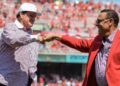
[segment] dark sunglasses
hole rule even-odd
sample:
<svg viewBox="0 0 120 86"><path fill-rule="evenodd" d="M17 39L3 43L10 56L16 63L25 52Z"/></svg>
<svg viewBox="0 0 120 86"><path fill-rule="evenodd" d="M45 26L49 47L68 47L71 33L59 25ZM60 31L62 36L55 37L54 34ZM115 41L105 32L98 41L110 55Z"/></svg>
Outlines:
<svg viewBox="0 0 120 86"><path fill-rule="evenodd" d="M96 21L96 25L98 25L102 22L108 19L111 20L113 19L111 18L107 18L103 19L97 19Z"/></svg>
<svg viewBox="0 0 120 86"><path fill-rule="evenodd" d="M97 19L96 22L97 25L104 21L105 20L107 19L104 19L100 20L102 19Z"/></svg>

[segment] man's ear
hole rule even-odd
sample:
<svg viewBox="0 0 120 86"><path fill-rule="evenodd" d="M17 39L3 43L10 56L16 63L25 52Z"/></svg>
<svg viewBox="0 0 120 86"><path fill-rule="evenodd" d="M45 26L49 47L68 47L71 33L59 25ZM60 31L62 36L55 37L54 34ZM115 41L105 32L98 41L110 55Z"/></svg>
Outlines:
<svg viewBox="0 0 120 86"><path fill-rule="evenodd" d="M111 17L110 22L114 22L114 21Z"/></svg>
<svg viewBox="0 0 120 86"><path fill-rule="evenodd" d="M111 26L114 22L114 20L111 18L109 21Z"/></svg>

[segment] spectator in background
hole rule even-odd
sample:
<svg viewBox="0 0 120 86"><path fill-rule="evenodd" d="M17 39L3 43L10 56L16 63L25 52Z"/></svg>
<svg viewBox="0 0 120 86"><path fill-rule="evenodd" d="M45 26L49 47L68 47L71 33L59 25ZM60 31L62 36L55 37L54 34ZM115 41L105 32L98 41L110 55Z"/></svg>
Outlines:
<svg viewBox="0 0 120 86"><path fill-rule="evenodd" d="M30 85L28 82L29 75L35 82L37 79L37 77L35 73L37 69L36 66L37 62L37 58L39 47L40 41L41 39L39 35L32 35L32 32L31 27L33 26L35 19L38 14L37 9L35 5L31 3L23 3L20 7L18 12L16 16L17 18L15 22L13 23L6 24L6 25L1 35L0 44L0 86L30 86ZM29 85L27 85L28 83Z"/></svg>
<svg viewBox="0 0 120 86"><path fill-rule="evenodd" d="M118 27L119 19L118 14L114 11L116 10L105 9L101 11L96 21L96 25L98 28L99 34L93 39L78 39L67 35L53 34L45 34L44 37L44 41L49 41L55 39L56 39L70 47L74 48L82 52L86 52L90 54L89 55L87 65L85 78L82 86L119 86L120 84L120 76L119 78L120 72L120 46L118 46L120 43L120 30L116 27Z"/></svg>
<svg viewBox="0 0 120 86"><path fill-rule="evenodd" d="M0 29L2 29L5 24L4 20L1 18L0 19Z"/></svg>

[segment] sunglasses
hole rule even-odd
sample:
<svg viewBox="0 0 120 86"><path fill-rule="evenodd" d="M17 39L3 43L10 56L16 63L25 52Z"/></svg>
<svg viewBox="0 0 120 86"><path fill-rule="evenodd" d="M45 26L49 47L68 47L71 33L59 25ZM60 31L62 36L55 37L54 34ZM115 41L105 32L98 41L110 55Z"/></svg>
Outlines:
<svg viewBox="0 0 120 86"><path fill-rule="evenodd" d="M97 19L96 21L96 25L98 25L102 22L106 20L109 20L113 18L107 18L105 19Z"/></svg>
<svg viewBox="0 0 120 86"><path fill-rule="evenodd" d="M97 26L98 25L105 20L107 19L104 19L100 20L102 19L97 19L96 22Z"/></svg>

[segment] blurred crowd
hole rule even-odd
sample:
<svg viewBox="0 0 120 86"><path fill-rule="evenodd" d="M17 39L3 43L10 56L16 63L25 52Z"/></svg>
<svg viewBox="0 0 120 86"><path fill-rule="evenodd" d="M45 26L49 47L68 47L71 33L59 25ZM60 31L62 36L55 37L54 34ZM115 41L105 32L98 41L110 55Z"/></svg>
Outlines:
<svg viewBox="0 0 120 86"><path fill-rule="evenodd" d="M81 85L83 81L84 76L83 78L82 73L81 65L79 64L73 64L61 63L63 64L59 63L50 63L46 62L48 63L38 63L38 69L37 73L39 78L38 77L38 82L39 86L81 86Z"/></svg>
<svg viewBox="0 0 120 86"><path fill-rule="evenodd" d="M81 86L83 81L82 80L84 79L80 78L82 79L78 78L81 76L77 76L73 78L66 78L65 76L61 77L59 76L61 75L53 74L49 74L49 76L44 74L45 75L42 75L40 76L37 84L39 85L37 86ZM34 82L33 86L36 84Z"/></svg>
<svg viewBox="0 0 120 86"><path fill-rule="evenodd" d="M67 33L71 35L81 36L90 37L94 37L96 34L96 32L94 32L96 28L94 25L94 23L96 19L98 13L101 9L108 8L118 10L116 11L120 12L120 6L111 2L111 3L109 2L105 4L102 3L101 0L97 3L96 4L93 0L89 0L89 1L85 3L81 0L80 2L76 3L72 3L68 2L69 0L49 0L1 0L0 3L0 28L2 28L5 24L6 23L13 21L14 21L16 16L15 15L20 4L26 2L30 2L35 3L39 10L37 11L41 12L41 16L38 16L37 19L36 24L40 24L48 26L48 28L42 28L42 30L53 31L53 32L57 31Z"/></svg>

